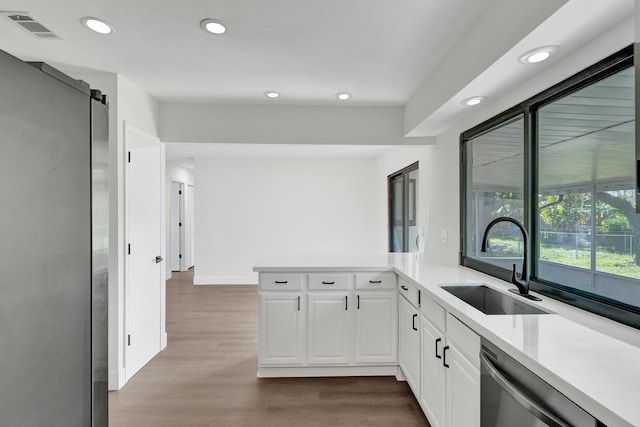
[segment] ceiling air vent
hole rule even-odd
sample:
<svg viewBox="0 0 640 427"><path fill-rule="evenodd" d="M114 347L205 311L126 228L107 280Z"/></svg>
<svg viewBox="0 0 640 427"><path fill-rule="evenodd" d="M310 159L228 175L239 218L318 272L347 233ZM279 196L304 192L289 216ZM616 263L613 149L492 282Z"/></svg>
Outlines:
<svg viewBox="0 0 640 427"><path fill-rule="evenodd" d="M0 12L2 14L19 26L30 33L39 38L48 39L57 39L61 38L58 36L26 12Z"/></svg>

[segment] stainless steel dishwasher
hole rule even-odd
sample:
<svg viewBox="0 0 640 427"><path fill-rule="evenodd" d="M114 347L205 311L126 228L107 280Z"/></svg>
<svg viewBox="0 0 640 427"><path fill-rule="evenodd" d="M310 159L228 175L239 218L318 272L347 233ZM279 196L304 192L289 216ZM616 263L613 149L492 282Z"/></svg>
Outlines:
<svg viewBox="0 0 640 427"><path fill-rule="evenodd" d="M483 340L481 354L481 427L540 427L544 426L559 427L573 426L578 427L603 427L604 425L576 404L490 342Z"/></svg>

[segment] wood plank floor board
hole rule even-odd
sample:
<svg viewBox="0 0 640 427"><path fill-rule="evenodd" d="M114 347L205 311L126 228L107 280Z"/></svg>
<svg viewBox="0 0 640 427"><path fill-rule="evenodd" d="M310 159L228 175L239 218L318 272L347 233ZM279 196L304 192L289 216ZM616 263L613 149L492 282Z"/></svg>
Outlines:
<svg viewBox="0 0 640 427"><path fill-rule="evenodd" d="M167 347L128 382L122 390L110 393L110 427L220 427L251 426L267 427L416 426L430 426L405 382L399 382L393 377L282 378L256 379L258 340L258 291L256 286L192 286L193 272L173 273L173 278L167 282Z"/></svg>

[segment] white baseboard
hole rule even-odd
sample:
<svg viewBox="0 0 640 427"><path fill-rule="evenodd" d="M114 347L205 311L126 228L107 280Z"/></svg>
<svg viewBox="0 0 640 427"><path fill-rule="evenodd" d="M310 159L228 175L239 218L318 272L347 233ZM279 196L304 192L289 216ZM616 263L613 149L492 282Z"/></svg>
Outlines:
<svg viewBox="0 0 640 427"><path fill-rule="evenodd" d="M164 350L167 346L167 334L166 332L162 334L161 335L161 340L160 347L160 351Z"/></svg>
<svg viewBox="0 0 640 427"><path fill-rule="evenodd" d="M116 391L121 389L126 383L125 373L124 369L115 369L109 370L108 387L108 391Z"/></svg>
<svg viewBox="0 0 640 427"><path fill-rule="evenodd" d="M194 285L258 285L258 279L257 275L248 275L246 276L194 276L193 281Z"/></svg>
<svg viewBox="0 0 640 427"><path fill-rule="evenodd" d="M395 376L397 372L396 365L391 365L387 366L320 366L316 367L312 366L296 367L259 367L257 374L258 378L298 377L311 377L356 376Z"/></svg>

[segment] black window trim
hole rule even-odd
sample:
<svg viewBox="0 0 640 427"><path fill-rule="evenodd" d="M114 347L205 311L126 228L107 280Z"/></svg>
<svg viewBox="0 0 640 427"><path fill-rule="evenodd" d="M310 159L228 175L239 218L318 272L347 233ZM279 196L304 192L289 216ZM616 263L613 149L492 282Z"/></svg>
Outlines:
<svg viewBox="0 0 640 427"><path fill-rule="evenodd" d="M387 202L388 208L387 210L388 216L387 237L388 241L387 245L390 252L393 252L392 233L393 224L391 224L393 204L391 186L392 179L401 176L403 177L403 204L402 208L403 224L403 245L402 252L408 252L408 228L406 225L408 222L408 213L406 210L408 203L408 199L409 189L406 181L409 173L414 171L419 170L419 161L417 161L387 176ZM414 203L418 201L415 198Z"/></svg>
<svg viewBox="0 0 640 427"><path fill-rule="evenodd" d="M537 278L537 264L532 261L538 259L537 224L532 215L537 208L533 195L538 193L535 172L538 168L536 133L537 112L541 107L619 72L633 65L634 61L634 46L630 45L576 74L464 132L460 136L460 247L459 264L510 282L511 271L465 256L466 220L466 186L465 149L467 141L509 123L520 115L524 116L524 222L532 239L528 262L531 267L532 278L530 288L539 293L555 299L635 328L640 330L640 308L566 286Z"/></svg>

